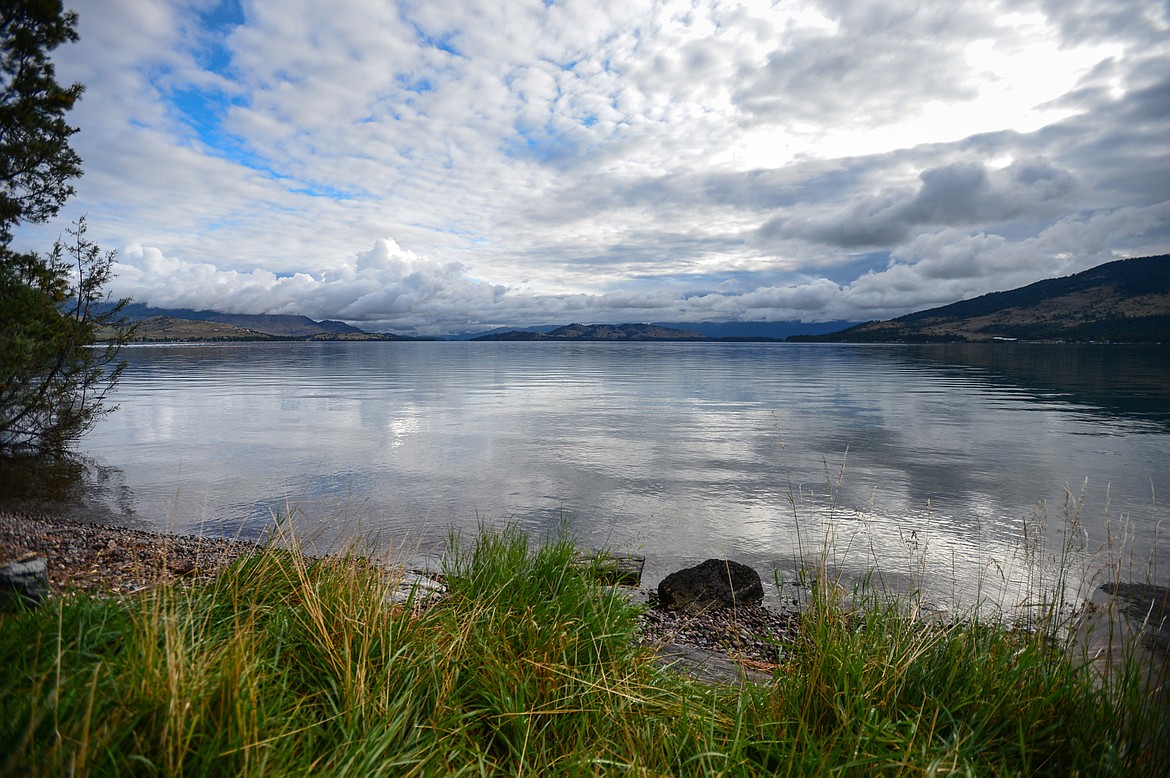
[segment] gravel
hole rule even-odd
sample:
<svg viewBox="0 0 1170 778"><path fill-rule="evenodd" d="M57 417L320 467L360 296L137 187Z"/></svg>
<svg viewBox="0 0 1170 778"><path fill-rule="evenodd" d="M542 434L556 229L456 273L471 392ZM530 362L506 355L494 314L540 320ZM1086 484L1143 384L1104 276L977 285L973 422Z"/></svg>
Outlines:
<svg viewBox="0 0 1170 778"><path fill-rule="evenodd" d="M125 594L168 580L209 580L221 569L243 555L253 553L258 547L252 543L208 537L162 534L107 525L83 523L44 515L0 513L0 564L42 557L48 559L48 576L53 589L59 592L73 589L102 594Z"/></svg>
<svg viewBox="0 0 1170 778"><path fill-rule="evenodd" d="M800 619L796 612L775 612L761 603L733 608L714 608L697 615L680 611L670 611L661 607L654 592L647 595L648 609L641 618L639 641L659 649L689 648L728 658L747 668L763 671L773 671L786 657L797 637Z"/></svg>

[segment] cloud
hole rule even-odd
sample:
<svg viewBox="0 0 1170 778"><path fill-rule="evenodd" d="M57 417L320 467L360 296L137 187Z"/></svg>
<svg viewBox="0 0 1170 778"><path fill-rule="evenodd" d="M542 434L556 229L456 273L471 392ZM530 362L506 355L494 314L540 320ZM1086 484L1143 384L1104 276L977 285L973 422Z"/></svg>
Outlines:
<svg viewBox="0 0 1170 778"><path fill-rule="evenodd" d="M963 45L993 32L990 18L968 12L959 4L912 5L893 3L851 2L822 4L825 27L790 26L776 37L776 44L763 67L746 75L735 99L755 121L801 128L842 127L870 128L903 120L916 112L929 100L966 101L977 96L976 74L965 59Z"/></svg>
<svg viewBox="0 0 1170 778"><path fill-rule="evenodd" d="M153 306L219 310L234 313L295 313L318 318L337 318L361 322L396 322L411 329L419 322L450 318L449 305L480 308L505 295L505 288L468 279L459 263L441 263L425 259L403 250L391 239L380 239L371 248L338 267L316 274L300 272L280 276L262 268L246 272L219 269L211 263L189 262L166 256L156 248L135 246L119 255L113 287L118 294L142 294Z"/></svg>
<svg viewBox="0 0 1170 778"><path fill-rule="evenodd" d="M764 238L791 237L848 248L887 247L904 243L921 228L956 227L983 225L992 228L1011 222L1044 220L1063 212L1062 204L1076 188L1076 180L1070 172L1057 168L1042 159L1013 163L1002 171L993 171L978 163L956 163L925 170L920 174L918 188L894 187L858 199L842 210L825 216L796 219L782 216L774 218L760 228Z"/></svg>
<svg viewBox="0 0 1170 778"><path fill-rule="evenodd" d="M85 170L76 197L53 224L23 227L17 239L42 250L76 217L87 213L91 238L121 252L119 287L140 302L252 312L292 312L396 330L434 333L490 326L583 321L799 318L811 320L880 318L1009 287L1116 258L1170 252L1166 213L1170 197L1170 19L1165 5L1107 0L1001 0L985 5L827 0L720 2L372 2L215 3L208 0L109 0L98 13L81 8L80 42L54 53L61 79L84 81L87 93L72 117Z"/></svg>
<svg viewBox="0 0 1170 778"><path fill-rule="evenodd" d="M1136 46L1155 45L1164 41L1164 36L1170 25L1170 9L1163 3L1136 3L1124 0L1047 0L1037 3L1029 1L1012 4L1023 10L1040 9L1057 28L1065 45L1103 41L1123 40Z"/></svg>

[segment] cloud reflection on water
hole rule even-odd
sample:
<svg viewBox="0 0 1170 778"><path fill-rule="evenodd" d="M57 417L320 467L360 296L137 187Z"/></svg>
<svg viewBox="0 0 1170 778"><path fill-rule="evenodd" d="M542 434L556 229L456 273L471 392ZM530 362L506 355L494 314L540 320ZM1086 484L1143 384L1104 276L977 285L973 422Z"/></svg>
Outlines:
<svg viewBox="0 0 1170 778"><path fill-rule="evenodd" d="M873 565L893 581L923 572L929 597L942 603L979 596L1010 600L1020 579L1020 523L1043 502L1050 513L1089 478L1083 515L1092 550L1107 540L1107 519L1131 521L1137 558L1151 553L1158 515L1149 490L1170 491L1163 463L1170 461L1169 392L1145 351L1133 351L1135 370L1126 371L1125 349L1102 352L1073 346L1057 352L1020 345L976 348L808 346L737 344L294 344L135 349L119 400L123 407L84 441L89 454L123 470L139 516L157 518L163 528L251 533L291 505L303 526L342 536L347 524L382 533L390 545L407 537L434 547L452 526L472 533L480 520L517 522L540 537L564 523L587 545L610 545L682 562L722 555L789 570L800 551L818 551L830 525L840 564L852 572ZM1058 371L1051 386L1038 383L1044 358L1062 370L1072 363L1086 378L1083 392L1076 377ZM1012 373L1010 355L1028 369Z"/></svg>

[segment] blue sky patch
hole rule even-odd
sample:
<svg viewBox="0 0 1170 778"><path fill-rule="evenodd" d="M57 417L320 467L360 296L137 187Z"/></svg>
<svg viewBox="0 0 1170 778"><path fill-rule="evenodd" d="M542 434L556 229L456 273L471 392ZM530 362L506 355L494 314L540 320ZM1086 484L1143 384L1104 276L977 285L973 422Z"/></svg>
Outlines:
<svg viewBox="0 0 1170 778"><path fill-rule="evenodd" d="M197 60L206 70L222 75L226 75L231 62L231 56L226 44L226 39L233 29L245 23L245 16L239 0L222 0L215 7L197 14L202 25L204 33L202 37L205 46L197 55Z"/></svg>
<svg viewBox="0 0 1170 778"><path fill-rule="evenodd" d="M455 44L456 39L461 36L458 30L449 30L437 36L432 35L420 25L410 20L405 21L412 28L417 41L426 47L440 50L453 56L463 56Z"/></svg>

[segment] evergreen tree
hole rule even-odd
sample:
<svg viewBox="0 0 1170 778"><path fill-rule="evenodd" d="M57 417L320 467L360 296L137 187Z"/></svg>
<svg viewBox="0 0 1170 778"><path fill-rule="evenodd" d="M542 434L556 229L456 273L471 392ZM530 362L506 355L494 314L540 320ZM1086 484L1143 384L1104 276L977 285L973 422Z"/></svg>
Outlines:
<svg viewBox="0 0 1170 778"><path fill-rule="evenodd" d="M0 21L0 453L60 453L107 411L103 400L116 383L125 363L117 363L118 352L132 332L118 316L126 300L110 306L104 288L111 276L114 253L105 252L86 238L85 218L75 223L66 240L58 240L48 255L13 251L13 233L20 224L48 221L74 191L69 182L81 174L81 159L68 143L75 130L64 119L84 90L80 84L63 87L57 83L49 53L59 45L76 40L76 14L64 11L61 0L5 0ZM103 348L90 347L100 330L108 338Z"/></svg>

